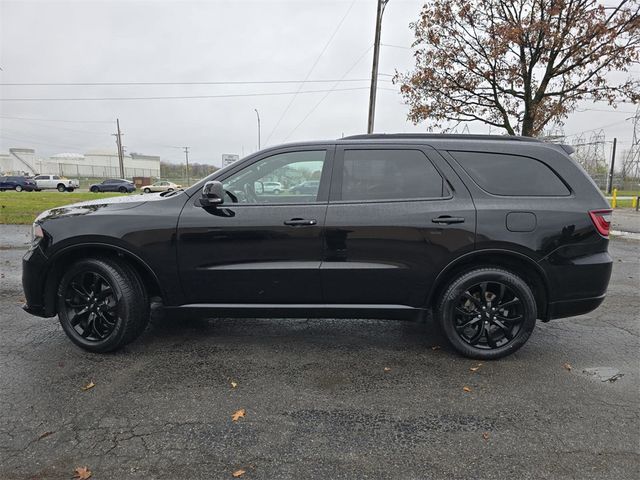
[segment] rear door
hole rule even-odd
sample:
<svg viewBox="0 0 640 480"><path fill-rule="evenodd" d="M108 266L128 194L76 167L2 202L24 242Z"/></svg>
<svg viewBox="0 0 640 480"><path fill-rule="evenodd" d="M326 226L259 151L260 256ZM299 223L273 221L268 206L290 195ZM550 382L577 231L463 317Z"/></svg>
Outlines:
<svg viewBox="0 0 640 480"><path fill-rule="evenodd" d="M330 201L325 222L325 251L320 269L325 302L335 304L381 304L419 306L423 305L436 276L451 260L474 249L476 218L475 210L468 191L456 174L435 150L420 145L378 145L338 146L333 172Z"/></svg>

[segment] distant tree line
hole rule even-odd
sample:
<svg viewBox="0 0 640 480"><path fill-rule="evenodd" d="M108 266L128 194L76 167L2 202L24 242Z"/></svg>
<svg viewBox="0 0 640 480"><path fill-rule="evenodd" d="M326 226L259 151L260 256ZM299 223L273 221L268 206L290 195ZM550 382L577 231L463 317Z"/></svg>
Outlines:
<svg viewBox="0 0 640 480"><path fill-rule="evenodd" d="M186 178L186 167L185 163L175 163L161 162L160 167L161 177L169 179L181 179ZM218 170L218 167L209 164L189 163L189 172L191 180L200 179Z"/></svg>

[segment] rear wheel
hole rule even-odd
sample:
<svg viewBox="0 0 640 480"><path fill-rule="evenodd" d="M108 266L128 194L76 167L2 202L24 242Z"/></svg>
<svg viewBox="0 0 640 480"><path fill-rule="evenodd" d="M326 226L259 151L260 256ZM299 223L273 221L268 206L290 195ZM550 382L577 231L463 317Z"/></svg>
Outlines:
<svg viewBox="0 0 640 480"><path fill-rule="evenodd" d="M151 192L152 191L148 188L146 188L143 190L145 194L146 192L147 194Z"/></svg>
<svg viewBox="0 0 640 480"><path fill-rule="evenodd" d="M23 187L21 185L17 185L15 188L16 193L17 192L21 192L23 191Z"/></svg>
<svg viewBox="0 0 640 480"><path fill-rule="evenodd" d="M498 268L482 268L463 273L451 282L440 302L437 310L439 321L445 334L452 345L458 352L467 357L486 360L501 358L514 352L523 346L529 338L535 326L537 315L536 303L532 291L524 280L515 274Z"/></svg>
<svg viewBox="0 0 640 480"><path fill-rule="evenodd" d="M65 185L61 184L58 184L57 186L57 190L60 192L64 192L66 189Z"/></svg>
<svg viewBox="0 0 640 480"><path fill-rule="evenodd" d="M149 320L149 304L147 294L136 272L127 264L119 260L111 259L84 259L74 264L61 278L58 290L58 313L60 322L66 334L77 345L91 352L106 352L115 350L131 342L141 334Z"/></svg>
<svg viewBox="0 0 640 480"><path fill-rule="evenodd" d="M92 186L90 189L90 190L92 193L96 193L99 192L99 188L96 186Z"/></svg>

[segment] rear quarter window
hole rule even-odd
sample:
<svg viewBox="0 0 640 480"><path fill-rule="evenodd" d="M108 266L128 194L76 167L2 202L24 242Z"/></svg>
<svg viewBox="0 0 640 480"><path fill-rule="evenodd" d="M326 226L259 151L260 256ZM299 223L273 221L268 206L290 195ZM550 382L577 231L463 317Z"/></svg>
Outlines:
<svg viewBox="0 0 640 480"><path fill-rule="evenodd" d="M491 194L506 196L570 196L570 191L557 174L544 163L531 157L508 154L477 152L450 151L449 152L479 187Z"/></svg>

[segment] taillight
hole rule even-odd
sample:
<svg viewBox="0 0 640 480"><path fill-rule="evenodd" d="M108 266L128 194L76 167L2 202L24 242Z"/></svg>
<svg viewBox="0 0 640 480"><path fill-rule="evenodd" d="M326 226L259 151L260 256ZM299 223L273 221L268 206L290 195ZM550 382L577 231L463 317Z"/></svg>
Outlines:
<svg viewBox="0 0 640 480"><path fill-rule="evenodd" d="M608 237L610 229L612 210L610 209L606 209L604 210L595 210L589 211L589 215L594 225L600 234L606 237Z"/></svg>

